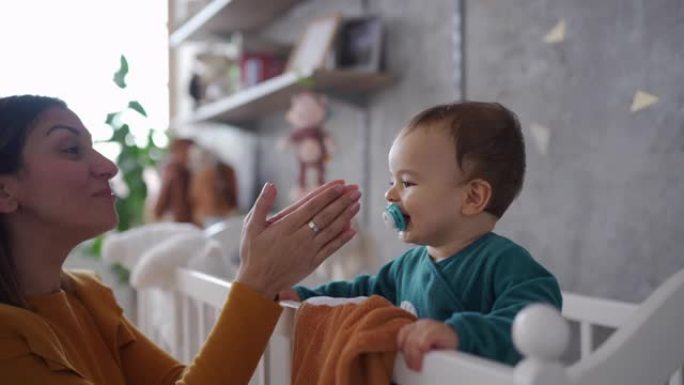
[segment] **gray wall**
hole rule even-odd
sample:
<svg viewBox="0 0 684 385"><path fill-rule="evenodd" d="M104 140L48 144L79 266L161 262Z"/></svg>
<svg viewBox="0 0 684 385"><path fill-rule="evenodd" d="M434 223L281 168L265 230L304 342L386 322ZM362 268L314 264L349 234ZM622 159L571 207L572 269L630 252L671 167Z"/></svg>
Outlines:
<svg viewBox="0 0 684 385"><path fill-rule="evenodd" d="M674 271L684 267L684 234L678 220L684 217L684 151L684 59L684 13L682 0L633 1L617 0L586 1L540 0L510 1L480 0L465 2L465 92L468 99L497 100L517 111L525 128L528 156L528 174L523 194L502 220L497 230L527 247L533 255L558 276L563 289L626 300L641 300ZM272 26L267 34L293 43L310 18L337 10L348 16L367 11L381 15L386 24L386 68L399 77L396 85L375 94L368 101L370 164L362 164L363 150L360 139L362 111L341 103L334 103L327 127L337 143L338 151L329 166L329 178L344 178L360 184L366 166L370 173L370 184L364 187L366 227L376 239L378 264L390 260L407 247L382 225L380 214L385 204L383 196L388 181L387 152L397 130L416 112L424 107L461 97L453 83L452 20L456 0L381 0L359 1L308 0L299 5ZM275 150L275 142L290 129L280 113L259 121L259 184L267 180L277 182L282 191L280 205L287 204L287 194L295 178L294 154ZM528 126L533 122L551 128L550 146L544 156L535 146ZM629 109L635 91L644 90L659 96L661 100L650 108L631 115ZM562 17L567 23L567 41L550 46L541 39Z"/></svg>
<svg viewBox="0 0 684 385"><path fill-rule="evenodd" d="M531 0L513 1L466 1L466 98L500 101L518 113L526 130L528 172L522 196L500 223L500 231L519 241L556 273L565 289L627 300L641 300L666 278L684 266L684 233L681 221L684 216L684 43L684 2L677 0L640 1L610 0L593 1ZM649 91L661 100L650 108L632 114L629 109L636 90ZM548 127L552 135L545 155L535 147L529 126L533 122ZM543 36L561 19L565 19L567 27L566 41L551 45L543 43Z"/></svg>

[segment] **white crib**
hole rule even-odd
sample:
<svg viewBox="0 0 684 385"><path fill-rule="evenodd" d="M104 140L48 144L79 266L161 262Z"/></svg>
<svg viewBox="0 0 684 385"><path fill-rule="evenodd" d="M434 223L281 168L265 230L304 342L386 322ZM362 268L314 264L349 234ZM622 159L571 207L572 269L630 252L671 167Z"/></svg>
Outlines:
<svg viewBox="0 0 684 385"><path fill-rule="evenodd" d="M684 269L669 279L640 305L564 293L563 316L531 307L524 310L517 317L514 326L514 341L525 357L515 368L459 352L431 352L425 358L423 369L420 373L408 370L400 353L397 357L393 377L394 382L401 385L436 384L547 385L591 385L609 384L632 385L684 385L682 366L684 359ZM162 341L159 332L150 321L151 299L157 289L145 289L138 292L138 323L143 332L167 348L169 352L183 362L187 362L192 358L207 335L230 289L230 283L196 271L178 268L171 290L164 293L172 299L171 321L173 339ZM283 302L285 309L250 385L284 385L290 383L291 349L295 303ZM567 344L563 337L564 333L578 336L569 344L579 350L579 359L574 362L559 359ZM598 331L614 330L604 343L593 333ZM569 333L568 324L562 318L579 327L575 333Z"/></svg>

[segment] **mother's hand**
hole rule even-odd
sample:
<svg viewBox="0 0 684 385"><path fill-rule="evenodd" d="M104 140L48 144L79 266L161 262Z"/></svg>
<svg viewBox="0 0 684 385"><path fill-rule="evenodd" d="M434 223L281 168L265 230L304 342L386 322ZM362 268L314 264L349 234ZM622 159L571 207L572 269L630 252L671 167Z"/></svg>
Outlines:
<svg viewBox="0 0 684 385"><path fill-rule="evenodd" d="M267 219L267 215L275 200L277 192L273 184L267 183L252 209L246 217L243 227L240 247L241 265L236 280L253 288L270 298L274 298L279 291L290 287L308 275L328 257L352 238L356 233L351 227L351 220L360 208L358 201L361 195L356 186L345 186L342 181L332 181L320 187L273 217Z"/></svg>

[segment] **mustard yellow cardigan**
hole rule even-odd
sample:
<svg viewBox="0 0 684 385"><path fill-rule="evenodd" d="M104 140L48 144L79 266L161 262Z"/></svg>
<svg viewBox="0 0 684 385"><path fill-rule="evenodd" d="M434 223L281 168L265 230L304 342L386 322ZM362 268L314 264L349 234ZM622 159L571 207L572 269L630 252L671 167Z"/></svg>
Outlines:
<svg viewBox="0 0 684 385"><path fill-rule="evenodd" d="M185 367L160 349L125 319L110 289L102 285L92 273L70 272L66 274L67 288L62 292L37 299L42 310L37 313L26 309L0 304L0 383L7 385L52 385L167 384L190 385L225 384L247 384L261 356L281 312L279 305L240 283L233 284L227 301L214 329L200 352L190 365Z"/></svg>

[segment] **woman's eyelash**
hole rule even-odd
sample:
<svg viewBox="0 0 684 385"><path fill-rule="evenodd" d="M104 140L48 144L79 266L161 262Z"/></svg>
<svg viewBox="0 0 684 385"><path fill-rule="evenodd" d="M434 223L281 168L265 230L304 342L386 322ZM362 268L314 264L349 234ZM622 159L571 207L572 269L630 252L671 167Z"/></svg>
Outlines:
<svg viewBox="0 0 684 385"><path fill-rule="evenodd" d="M76 155L80 154L81 150L79 146L72 146L67 148L63 151L69 154Z"/></svg>

